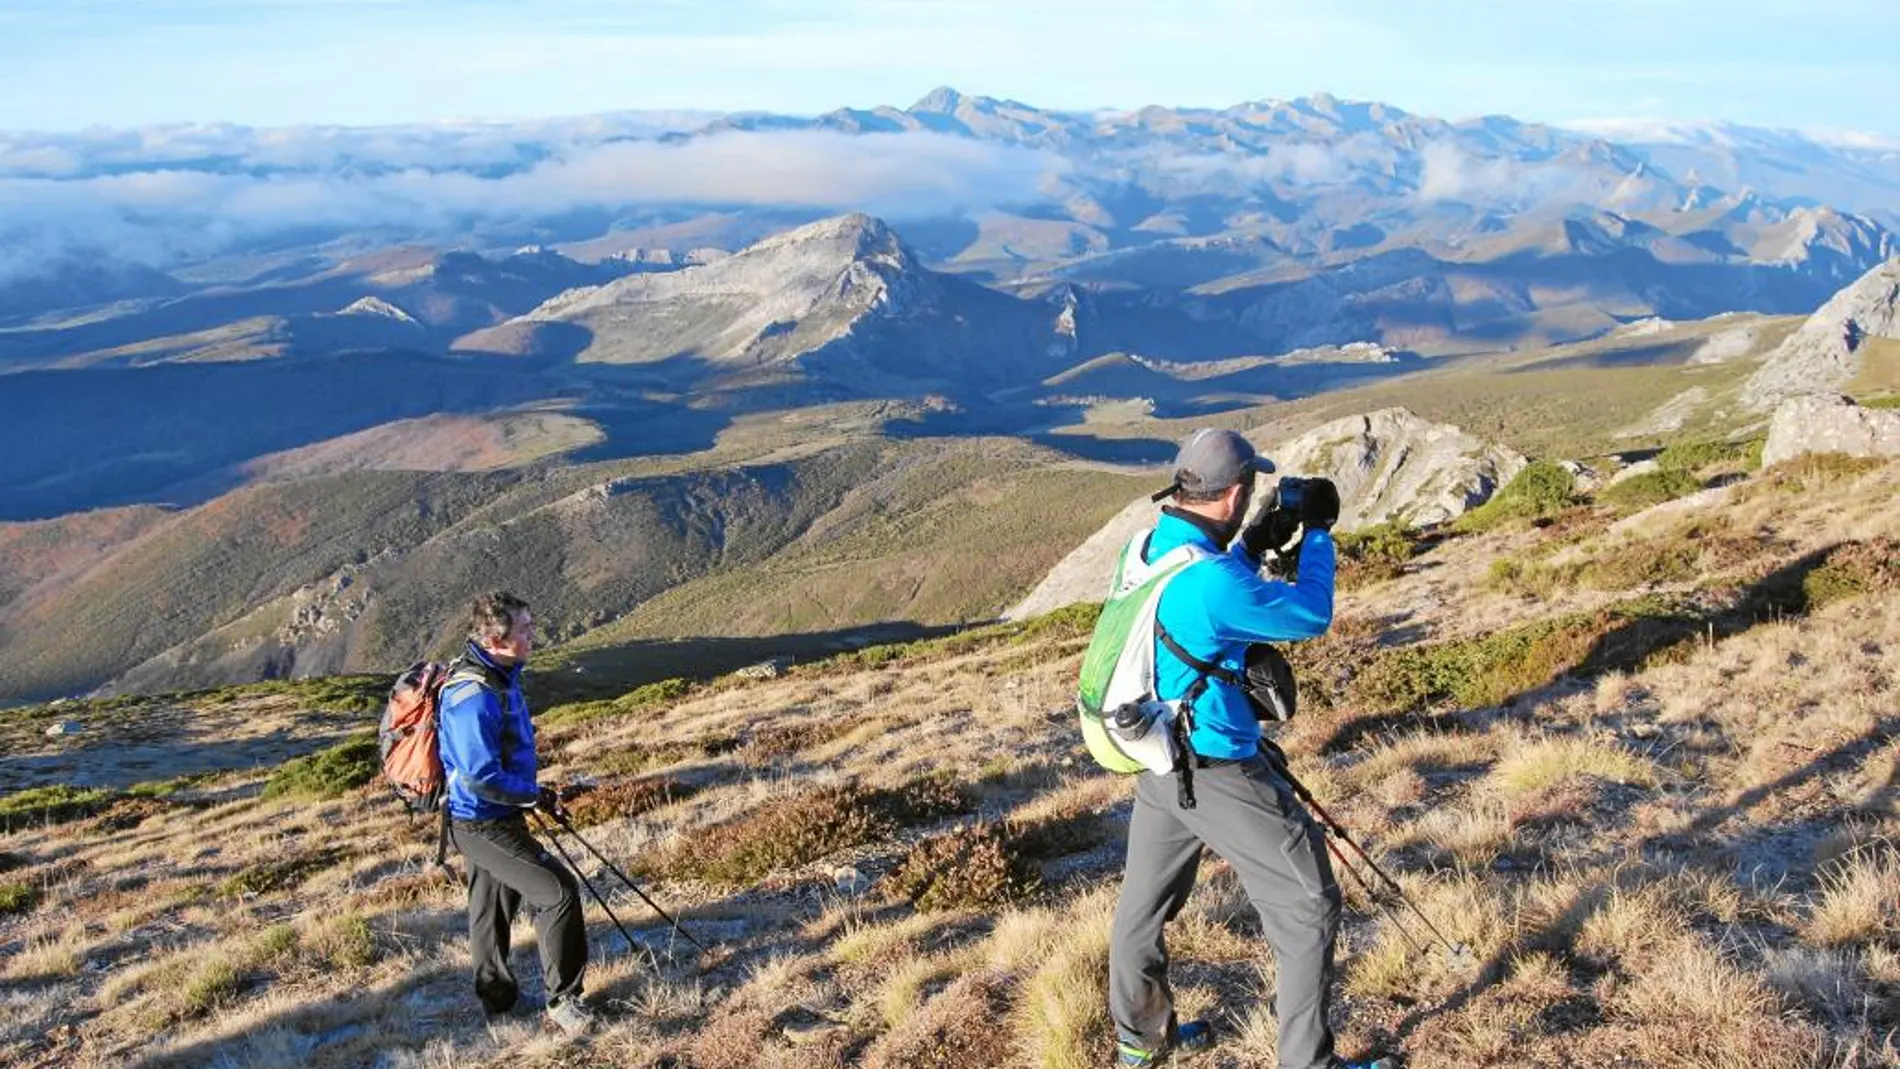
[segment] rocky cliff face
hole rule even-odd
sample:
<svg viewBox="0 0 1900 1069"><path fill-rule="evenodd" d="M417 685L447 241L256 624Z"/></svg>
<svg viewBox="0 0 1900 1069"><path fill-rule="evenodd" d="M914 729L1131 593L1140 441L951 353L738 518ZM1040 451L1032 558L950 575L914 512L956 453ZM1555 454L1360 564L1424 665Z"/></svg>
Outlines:
<svg viewBox="0 0 1900 1069"><path fill-rule="evenodd" d="M1766 410L1794 395L1836 390L1854 375L1860 365L1860 350L1868 337L1900 338L1900 256L1883 262L1835 295L1778 348L1744 386L1743 403L1757 410Z"/></svg>
<svg viewBox="0 0 1900 1069"><path fill-rule="evenodd" d="M1774 412L1763 454L1763 464L1772 464L1808 453L1841 453L1865 457L1900 456L1900 410L1865 409L1844 396L1829 394L1810 394L1785 400Z"/></svg>
<svg viewBox="0 0 1900 1069"><path fill-rule="evenodd" d="M1516 451L1481 440L1454 426L1430 422L1403 408L1391 408L1330 422L1276 447L1264 449L1282 474L1331 478L1340 489L1343 507L1339 530L1346 531L1395 519L1423 527L1446 522L1481 504L1527 464ZM1006 614L1009 619L1025 619L1079 601L1103 598L1117 556L1131 537L1152 524L1161 507L1144 498L1137 499L1069 555L1022 601ZM1157 472L1157 489L1166 482L1165 474Z"/></svg>

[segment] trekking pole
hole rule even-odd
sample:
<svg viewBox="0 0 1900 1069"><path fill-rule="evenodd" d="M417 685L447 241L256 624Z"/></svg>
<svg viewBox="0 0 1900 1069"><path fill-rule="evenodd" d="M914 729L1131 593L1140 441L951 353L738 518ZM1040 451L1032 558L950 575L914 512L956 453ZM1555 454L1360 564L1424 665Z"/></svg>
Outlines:
<svg viewBox="0 0 1900 1069"><path fill-rule="evenodd" d="M1340 868L1348 874L1370 902L1376 905L1385 915L1393 927L1414 951L1423 956L1428 948L1412 934L1389 904L1376 894L1366 881L1349 862L1344 853L1330 836L1323 836L1329 850L1338 862Z"/></svg>
<svg viewBox="0 0 1900 1069"><path fill-rule="evenodd" d="M646 950L632 936L614 913L604 898L593 885L561 844L554 832L554 827L545 814L535 811L535 815L542 820L542 828L548 841L560 855L562 859L600 906L629 945L630 949L639 952Z"/></svg>
<svg viewBox="0 0 1900 1069"><path fill-rule="evenodd" d="M1283 760L1274 760L1273 764L1300 798L1328 828L1332 834L1349 846L1371 871L1419 917L1430 931L1454 958L1470 954L1469 948L1449 940L1430 918L1404 890L1364 849L1313 795L1311 791L1292 773L1288 763Z"/></svg>
<svg viewBox="0 0 1900 1069"><path fill-rule="evenodd" d="M601 864L631 890L657 914L671 925L674 931L685 938L704 954L711 952L689 933L679 921L669 914L649 897L646 893L586 839L577 832L563 814L553 818Z"/></svg>

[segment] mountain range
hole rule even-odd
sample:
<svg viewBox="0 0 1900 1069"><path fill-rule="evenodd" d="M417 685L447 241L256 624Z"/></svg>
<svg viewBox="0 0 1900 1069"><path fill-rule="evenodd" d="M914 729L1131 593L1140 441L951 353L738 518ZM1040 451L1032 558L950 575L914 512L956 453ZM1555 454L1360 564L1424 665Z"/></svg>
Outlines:
<svg viewBox="0 0 1900 1069"><path fill-rule="evenodd" d="M1804 315L1897 250L1889 222L1900 186L1890 153L1736 132L1634 145L1496 116L1456 123L1333 98L1087 115L938 90L909 108L613 125L601 145L505 153L471 170L406 157L339 175L226 129L226 149L195 162L117 149L110 174L199 167L223 182L483 182L500 206L517 179L560 192L548 169L635 149L699 167L714 148L727 169L762 166L772 197L717 182L665 201L468 208L447 231L425 211L410 225L373 210L159 263L138 242L51 252L22 268L17 244L0 270L0 410L12 442L0 474L0 696L61 694L113 681L138 688L385 665L438 643L441 615L483 579L469 561L516 561L564 639L624 641L741 626L749 634L848 627L886 619L939 624L995 615L1133 492L1129 468L1164 460L1187 421L1274 422L1285 408L1337 420L1399 404L1528 451L1553 441L1622 448L1699 428L1731 432L1738 379ZM931 192L898 198L869 179L848 186L876 215L812 193L813 163ZM1062 516L1024 521L1013 500L1037 488L1061 503ZM928 563L941 533L954 531L969 558ZM787 569L813 578L822 592L766 590ZM1616 392L1579 416L1579 395L1614 379Z"/></svg>

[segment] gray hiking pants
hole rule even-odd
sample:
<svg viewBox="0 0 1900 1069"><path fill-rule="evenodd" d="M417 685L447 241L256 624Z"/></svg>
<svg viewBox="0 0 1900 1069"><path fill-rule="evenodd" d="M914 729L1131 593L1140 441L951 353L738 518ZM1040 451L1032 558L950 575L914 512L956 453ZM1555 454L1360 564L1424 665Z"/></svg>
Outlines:
<svg viewBox="0 0 1900 1069"><path fill-rule="evenodd" d="M1176 776L1140 773L1130 827L1123 885L1114 921L1109 971L1110 1015L1122 1035L1146 1048L1159 1050L1168 1040L1173 1009L1163 928L1184 906L1192 889L1204 845L1231 863L1258 914L1278 969L1274 1007L1278 1023L1279 1069L1320 1069L1330 1065L1335 1046L1328 1018L1341 899L1319 826L1262 756L1194 770L1196 809L1179 808Z"/></svg>
<svg viewBox="0 0 1900 1069"><path fill-rule="evenodd" d="M580 995L589 950L577 878L532 837L522 816L489 821L454 821L451 826L451 838L468 863L468 905L470 946L476 992L489 1013L505 1013L515 1005L520 991L509 963L512 924L524 902L532 912L549 1006Z"/></svg>

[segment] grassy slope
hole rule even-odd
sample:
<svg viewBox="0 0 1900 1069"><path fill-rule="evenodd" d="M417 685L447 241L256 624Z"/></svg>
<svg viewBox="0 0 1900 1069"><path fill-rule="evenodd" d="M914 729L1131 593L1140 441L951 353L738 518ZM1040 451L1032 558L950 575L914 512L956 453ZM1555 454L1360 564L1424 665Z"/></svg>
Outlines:
<svg viewBox="0 0 1900 1069"><path fill-rule="evenodd" d="M1327 420L1390 406L1406 407L1430 419L1451 423L1534 456L1584 457L1616 449L1658 446L1677 440L1731 435L1750 421L1726 402L1762 356L1801 321L1798 316L1756 319L1757 337L1751 349L1723 363L1691 367L1681 364L1705 338L1735 325L1723 319L1681 324L1661 336L1617 336L1526 352L1460 358L1394 379L1271 404L1171 420L1150 420L1121 401L1097 407L1082 426L1066 430L1104 439L1151 438L1178 439L1199 425L1218 425L1251 432L1261 442L1289 438ZM1658 406L1692 387L1702 387L1710 397L1679 430L1620 439L1617 433L1645 421Z"/></svg>
<svg viewBox="0 0 1900 1069"><path fill-rule="evenodd" d="M817 527L768 559L672 589L616 623L587 635L578 645L585 649L632 637L797 633L901 619L934 624L991 619L1054 564L1076 540L1101 524L1147 483L1135 476L1077 466L1050 466L1055 457L1043 451L990 440L962 444L881 484L850 496Z"/></svg>
<svg viewBox="0 0 1900 1069"><path fill-rule="evenodd" d="M503 583L534 602L544 636L556 642L608 625L591 644L664 635L733 635L836 628L893 620L952 622L991 616L1133 491L1122 477L1062 465L1054 452L1001 440L825 439L824 426L746 427L729 448L704 456L479 475L365 472L249 488L168 520L69 583L9 607L0 628L10 654L0 672L0 692L27 696L85 687L122 672L133 689L201 686L283 672L383 670L455 643L454 619L468 596ZM284 635L282 631L313 595L325 618ZM790 571L810 578L804 584L768 584L780 600L758 597L763 580ZM622 619L662 592L666 602Z"/></svg>
<svg viewBox="0 0 1900 1069"><path fill-rule="evenodd" d="M420 870L431 844L374 785L350 789L351 760L305 763L269 799L243 790L265 774L241 772L64 812L0 837L0 967L11 993L0 1057L20 1065L353 1064L390 1052L461 1065L909 1066L951 1050L972 1064L1046 1067L1102 1065L1113 1055L1100 992L1129 785L1081 761L1066 705L1083 640L1073 626L997 630L804 668L785 678L656 691L543 717L547 778L597 782L577 803L594 841L627 864L715 950L696 958L633 900L616 908L653 956L631 957L606 919L590 908L591 994L608 1013L608 1029L585 1048L541 1036L531 1015L486 1026L467 992L461 887ZM1301 774L1473 959L1415 951L1349 882L1338 1025L1345 1043L1398 1042L1420 1068L1498 1064L1891 1065L1900 1013L1900 853L1900 726L1886 697L1900 681L1893 553L1900 464L1771 469L1695 511L1668 505L1612 530L1613 510L1583 508L1550 525L1451 538L1342 599L1333 635L1295 651L1310 698L1283 738ZM1230 871L1213 861L1169 938L1182 1012L1214 1015L1228 1039L1196 1064L1237 1069L1274 1060L1257 931ZM336 692L190 699L332 705ZM962 802L918 783L929 774L963 784ZM81 708L109 733L111 710Z"/></svg>

